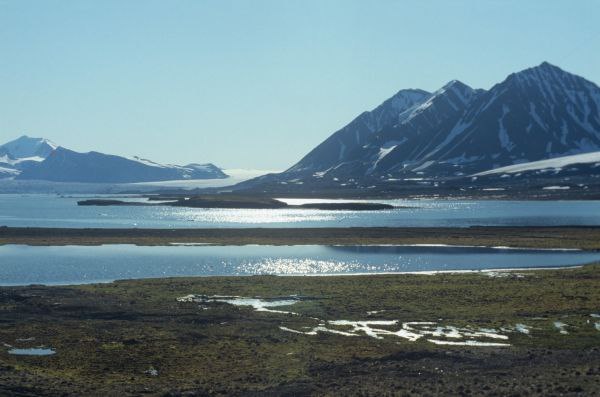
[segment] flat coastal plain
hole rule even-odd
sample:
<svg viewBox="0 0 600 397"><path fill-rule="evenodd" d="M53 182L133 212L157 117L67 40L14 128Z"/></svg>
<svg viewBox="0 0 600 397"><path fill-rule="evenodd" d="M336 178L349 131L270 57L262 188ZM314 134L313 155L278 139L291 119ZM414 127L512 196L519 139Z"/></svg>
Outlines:
<svg viewBox="0 0 600 397"><path fill-rule="evenodd" d="M157 245L169 245L175 243L184 243L230 245L259 244L266 245L331 245L432 244L491 246L505 246L529 248L561 248L595 250L600 250L600 227L576 226L536 227L492 227L482 226L461 228L443 227L420 228L402 227L303 228L239 228L199 229L133 229L0 227L0 245L9 244L42 245L91 245L114 244Z"/></svg>
<svg viewBox="0 0 600 397"><path fill-rule="evenodd" d="M258 276L151 279L76 286L0 287L0 395L32 396L37 395L169 395L374 395L591 395L600 393L600 264L568 269L465 273L461 274L307 277ZM54 354L42 356L10 355L11 349L50 348Z"/></svg>
<svg viewBox="0 0 600 397"><path fill-rule="evenodd" d="M417 395L592 395L600 393L600 263L566 269L485 271L462 273L367 275L310 277L301 276L191 277L133 280L89 285L0 287L0 395L32 396L45 395L137 396L274 395ZM156 245L187 243L231 245L254 244L288 245L299 244L440 244L600 250L600 227L357 228L265 229L69 229L0 227L0 244L65 245L131 244Z"/></svg>

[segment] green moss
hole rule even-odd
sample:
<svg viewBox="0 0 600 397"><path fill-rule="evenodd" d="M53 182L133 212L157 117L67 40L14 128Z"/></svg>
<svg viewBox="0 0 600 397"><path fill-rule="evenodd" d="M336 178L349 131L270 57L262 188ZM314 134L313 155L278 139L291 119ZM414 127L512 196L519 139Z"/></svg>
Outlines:
<svg viewBox="0 0 600 397"><path fill-rule="evenodd" d="M600 379L600 333L594 327L590 314L600 312L600 265L569 269L518 272L525 276L493 278L484 273L315 277L276 277L272 276L181 278L119 281L115 283L66 287L30 287L0 288L0 341L16 345L18 338L35 337L35 345L52 346L58 353L47 357L15 357L0 350L0 370L0 393L20 388L31 393L37 386L53 393L137 395L147 391L156 394L187 391L211 394L234 394L270 391L276 394L379 394L395 390L400 392L460 394L459 385L484 395L491 389L497 394L560 394L560 389L579 387L593 395ZM327 320L364 320L370 318L405 321L433 321L447 325L493 328L512 327L519 322L531 326L531 334L510 333L511 348L438 347L424 340L413 342L398 338L347 337L322 333L312 336L289 333L278 329L281 324L297 329L318 325L312 317ZM176 302L176 298L189 294L277 297L297 294L308 298L288 308L299 316L267 313L221 303L200 304ZM560 334L553 323L559 320L569 325L567 335ZM156 368L157 377L145 372Z"/></svg>

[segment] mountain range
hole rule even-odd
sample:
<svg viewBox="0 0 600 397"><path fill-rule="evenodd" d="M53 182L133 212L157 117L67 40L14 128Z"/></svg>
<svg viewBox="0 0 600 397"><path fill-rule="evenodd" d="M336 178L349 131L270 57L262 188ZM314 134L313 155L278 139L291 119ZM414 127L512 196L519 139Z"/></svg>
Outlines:
<svg viewBox="0 0 600 397"><path fill-rule="evenodd" d="M227 178L226 174L213 164L164 165L136 157L129 158L96 152L79 153L57 145L47 139L23 136L0 146L0 178L9 178L19 180L36 180L58 182L109 183L124 183L147 182L184 179L208 179Z"/></svg>
<svg viewBox="0 0 600 397"><path fill-rule="evenodd" d="M540 65L510 75L503 81L486 90L472 88L456 79L451 81L435 92L413 89L401 90L373 110L361 114L312 150L297 163L283 173L267 175L242 184L237 188L265 191L318 191L324 189L388 189L401 185L453 183L464 184L478 178L474 175L506 166L600 151L600 88L594 83L543 61ZM593 162L584 172L600 173Z"/></svg>
<svg viewBox="0 0 600 397"><path fill-rule="evenodd" d="M263 176L240 183L229 190L259 193L320 194L327 193L374 194L407 192L411 194L443 194L454 191L511 189L515 187L543 189L554 186L564 189L596 191L600 194L600 88L594 83L543 61L540 65L511 74L487 90L474 88L454 79L433 93L418 89L402 89L371 111L364 112L322 142L286 171ZM222 170L212 164L164 165L136 157L128 158L95 152L79 153L57 145L46 139L24 136L0 146L0 178L68 182L126 183L173 180L227 178Z"/></svg>

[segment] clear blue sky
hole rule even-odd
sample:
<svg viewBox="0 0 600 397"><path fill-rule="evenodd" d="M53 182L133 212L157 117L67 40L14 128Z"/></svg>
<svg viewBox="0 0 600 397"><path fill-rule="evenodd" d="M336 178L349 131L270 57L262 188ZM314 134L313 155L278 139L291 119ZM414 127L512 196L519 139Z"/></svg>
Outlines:
<svg viewBox="0 0 600 397"><path fill-rule="evenodd" d="M283 169L291 165L317 144L361 112L374 107L401 88L437 89L451 79L458 79L476 88L488 88L511 72L535 65L545 60L600 84L600 0L556 1L446 0L442 1L260 0L168 1L134 0L56 1L0 0L0 143L22 135L43 136L77 151L96 150L115 154L143 156L157 161L179 163L210 161L227 168Z"/></svg>

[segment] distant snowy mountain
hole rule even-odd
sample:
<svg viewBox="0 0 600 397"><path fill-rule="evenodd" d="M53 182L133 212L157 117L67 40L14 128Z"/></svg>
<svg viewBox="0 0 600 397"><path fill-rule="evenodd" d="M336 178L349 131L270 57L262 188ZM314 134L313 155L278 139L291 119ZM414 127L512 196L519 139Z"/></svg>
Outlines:
<svg viewBox="0 0 600 397"><path fill-rule="evenodd" d="M128 158L95 152L79 153L59 146L43 138L32 138L24 136L0 146L0 178L13 178L19 180L38 180L60 182L106 183L127 183L190 179L208 179L227 178L226 174L212 164L191 164L186 166L170 165L165 165L136 157Z"/></svg>
<svg viewBox="0 0 600 397"><path fill-rule="evenodd" d="M455 79L432 94L419 90L402 91L371 112L365 112L341 130L335 133L288 170L280 174L266 176L241 184L240 189L282 190L301 189L315 192L323 188L373 188L425 178L443 180L461 178L492 169L577 154L600 151L600 88L592 82L545 62L538 66L512 74L489 90L473 89ZM400 94L405 99L400 106L389 106ZM374 117L383 106L385 117Z"/></svg>
<svg viewBox="0 0 600 397"><path fill-rule="evenodd" d="M0 178L19 175L20 171L36 163L44 160L51 152L55 150L58 146L49 140L41 138L32 138L24 135L17 139L4 144L0 146Z"/></svg>
<svg viewBox="0 0 600 397"><path fill-rule="evenodd" d="M59 146L48 140L43 138L33 138L25 135L0 146L0 156L5 156L10 159L17 160L30 159L34 159L37 161L44 159Z"/></svg>

